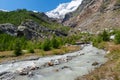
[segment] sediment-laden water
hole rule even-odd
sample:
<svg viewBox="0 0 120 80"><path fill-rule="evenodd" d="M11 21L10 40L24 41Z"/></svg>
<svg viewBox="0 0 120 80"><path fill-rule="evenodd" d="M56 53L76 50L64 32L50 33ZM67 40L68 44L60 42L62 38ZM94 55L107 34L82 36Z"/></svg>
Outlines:
<svg viewBox="0 0 120 80"><path fill-rule="evenodd" d="M68 53L64 55L51 56L47 57L40 58L32 60L27 60L14 62L6 63L0 65L0 80L74 80L76 77L81 76L87 74L91 71L98 67L102 64L103 64L108 60L105 57L106 54L104 50L101 50L96 48L89 44L88 45L84 45L83 49L80 50L72 53Z"/></svg>

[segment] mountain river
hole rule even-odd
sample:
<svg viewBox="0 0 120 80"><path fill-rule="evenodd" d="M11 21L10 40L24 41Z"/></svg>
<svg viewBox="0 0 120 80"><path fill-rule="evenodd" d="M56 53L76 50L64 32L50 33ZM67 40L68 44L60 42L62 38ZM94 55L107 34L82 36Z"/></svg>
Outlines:
<svg viewBox="0 0 120 80"><path fill-rule="evenodd" d="M87 74L93 70L97 67L101 67L99 66L103 64L107 61L107 58L105 58L106 52L106 51L98 49L94 47L90 44L81 45L81 47L83 48L78 51L71 53L69 53L62 55L49 56L40 58L26 60L20 61L16 61L5 63L1 63L0 66L0 80L74 80L76 77L85 75L86 74Z"/></svg>

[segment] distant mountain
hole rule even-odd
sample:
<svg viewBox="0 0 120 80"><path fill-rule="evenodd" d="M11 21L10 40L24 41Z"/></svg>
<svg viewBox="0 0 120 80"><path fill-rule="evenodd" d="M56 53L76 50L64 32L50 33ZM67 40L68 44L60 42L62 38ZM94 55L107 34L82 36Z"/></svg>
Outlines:
<svg viewBox="0 0 120 80"><path fill-rule="evenodd" d="M46 15L52 18L54 18L63 19L65 15L66 14L70 12L72 12L76 10L80 4L81 4L82 0L72 0L71 2L65 3L60 4L57 8L53 10L46 13Z"/></svg>

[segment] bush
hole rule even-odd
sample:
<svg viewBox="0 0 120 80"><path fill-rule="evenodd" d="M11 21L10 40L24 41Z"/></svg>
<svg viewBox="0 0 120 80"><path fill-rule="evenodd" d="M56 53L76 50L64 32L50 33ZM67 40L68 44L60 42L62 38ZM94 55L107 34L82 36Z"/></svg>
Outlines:
<svg viewBox="0 0 120 80"><path fill-rule="evenodd" d="M14 52L15 56L19 56L23 54L22 53L21 46L19 42L17 42L15 46L15 48Z"/></svg>
<svg viewBox="0 0 120 80"><path fill-rule="evenodd" d="M41 47L44 51L48 51L51 50L51 44L49 39L47 39L42 43Z"/></svg>
<svg viewBox="0 0 120 80"><path fill-rule="evenodd" d="M93 46L98 47L99 43L101 43L103 41L101 36L96 36L95 39L94 37L92 41L93 45Z"/></svg>
<svg viewBox="0 0 120 80"><path fill-rule="evenodd" d="M109 34L105 29L102 34L99 36L101 36L103 41L109 41L110 40L109 35Z"/></svg>
<svg viewBox="0 0 120 80"><path fill-rule="evenodd" d="M51 45L53 49L54 47L56 49L60 47L60 43L57 37L54 36L51 41Z"/></svg>
<svg viewBox="0 0 120 80"><path fill-rule="evenodd" d="M115 40L114 41L116 44L120 44L120 31L118 31L115 35Z"/></svg>
<svg viewBox="0 0 120 80"><path fill-rule="evenodd" d="M20 44L22 49L25 48L26 48L27 42L27 40L23 37L18 37L20 38L13 36L11 36L7 34L2 33L1 35L0 33L0 51L11 50L13 50L17 47L15 46L18 41L19 41L19 45Z"/></svg>

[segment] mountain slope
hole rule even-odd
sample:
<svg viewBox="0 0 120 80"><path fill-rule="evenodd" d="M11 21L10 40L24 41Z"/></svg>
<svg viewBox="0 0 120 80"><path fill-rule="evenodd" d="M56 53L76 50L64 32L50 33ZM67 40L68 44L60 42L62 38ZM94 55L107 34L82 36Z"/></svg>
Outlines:
<svg viewBox="0 0 120 80"><path fill-rule="evenodd" d="M83 0L81 4L76 11L73 12L66 15L65 18L67 19L64 19L63 24L68 26L75 27L70 31L74 32L79 31L88 31L93 33L94 32L100 31L104 29L107 29L120 28L120 14L119 16L120 12L120 1L118 0Z"/></svg>
<svg viewBox="0 0 120 80"><path fill-rule="evenodd" d="M32 39L45 38L49 37L53 35L62 36L66 36L69 29L68 27L64 26L62 26L62 25L52 21L53 20L49 18L43 13L41 13L37 12L37 13L32 11L28 11L24 9L19 9L17 10L8 12L0 11L0 31L4 32L5 33L9 34L13 36L24 36L28 39Z"/></svg>
<svg viewBox="0 0 120 80"><path fill-rule="evenodd" d="M73 0L70 2L61 4L55 9L46 13L46 15L47 15L52 18L54 18L63 19L66 13L72 12L76 10L81 3L82 0Z"/></svg>

